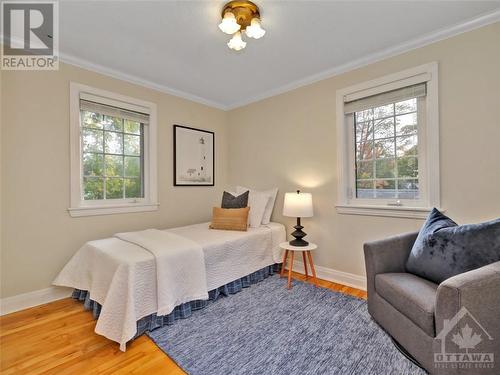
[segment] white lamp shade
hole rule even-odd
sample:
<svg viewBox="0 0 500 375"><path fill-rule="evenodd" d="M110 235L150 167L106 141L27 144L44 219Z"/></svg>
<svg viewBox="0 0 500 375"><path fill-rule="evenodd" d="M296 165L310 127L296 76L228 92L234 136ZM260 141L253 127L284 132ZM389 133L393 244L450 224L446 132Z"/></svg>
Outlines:
<svg viewBox="0 0 500 375"><path fill-rule="evenodd" d="M233 34L239 30L240 30L241 26L237 23L236 19L233 13L229 12L226 12L223 17L222 21L219 25L219 29L225 33L230 35Z"/></svg>
<svg viewBox="0 0 500 375"><path fill-rule="evenodd" d="M283 213L284 216L293 217L313 217L313 212L312 195L309 193L303 193L291 192L285 194Z"/></svg>
<svg viewBox="0 0 500 375"><path fill-rule="evenodd" d="M251 38L258 39L264 36L266 32L261 26L260 20L257 18L253 18L251 21L251 25L248 26L245 31L246 35Z"/></svg>
<svg viewBox="0 0 500 375"><path fill-rule="evenodd" d="M239 31L234 34L234 35L227 44L229 48L234 50L237 51L244 49L247 43L242 39L241 32Z"/></svg>

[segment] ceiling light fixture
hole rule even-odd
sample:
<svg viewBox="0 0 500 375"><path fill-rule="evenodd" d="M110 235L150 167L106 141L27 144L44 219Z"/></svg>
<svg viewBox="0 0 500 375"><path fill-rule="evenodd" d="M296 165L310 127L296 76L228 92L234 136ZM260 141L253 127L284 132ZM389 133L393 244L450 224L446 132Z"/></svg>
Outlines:
<svg viewBox="0 0 500 375"><path fill-rule="evenodd" d="M227 44L229 48L234 50L237 51L241 50L246 47L246 42L242 40L241 33L240 31L237 31L229 41Z"/></svg>
<svg viewBox="0 0 500 375"><path fill-rule="evenodd" d="M219 29L225 33L230 35L235 33L240 30L241 26L236 22L236 19L233 13L229 12L228 12L224 14L222 21L219 25Z"/></svg>
<svg viewBox="0 0 500 375"><path fill-rule="evenodd" d="M253 18L250 25L246 28L245 32L248 37L256 39L259 39L264 36L266 32L261 26L260 20L257 18Z"/></svg>
<svg viewBox="0 0 500 375"><path fill-rule="evenodd" d="M225 5L222 11L222 20L219 26L220 30L227 34L232 34L233 36L227 44L229 48L238 51L242 50L247 44L242 38L242 34L245 33L249 38L260 39L266 32L261 26L259 7L250 1L242 0L244 1L231 1Z"/></svg>

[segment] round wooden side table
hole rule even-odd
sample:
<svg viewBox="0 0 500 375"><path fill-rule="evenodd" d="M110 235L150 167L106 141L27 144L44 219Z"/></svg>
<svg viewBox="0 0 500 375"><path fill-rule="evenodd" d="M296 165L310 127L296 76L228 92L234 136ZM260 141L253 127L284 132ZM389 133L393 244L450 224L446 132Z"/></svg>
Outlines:
<svg viewBox="0 0 500 375"><path fill-rule="evenodd" d="M284 242L279 245L279 247L285 250L282 266L280 274L280 278L284 276L284 268L290 251L291 255L290 263L288 269L288 289L292 288L291 287L291 277L295 252L302 252L303 262L305 271L306 281L308 278L308 272L306 258L306 254L307 256L312 273L314 283L317 288L318 284L315 270L312 258L311 251L317 249L317 245L313 243L310 243L306 246L299 246L301 247L290 245L288 242Z"/></svg>

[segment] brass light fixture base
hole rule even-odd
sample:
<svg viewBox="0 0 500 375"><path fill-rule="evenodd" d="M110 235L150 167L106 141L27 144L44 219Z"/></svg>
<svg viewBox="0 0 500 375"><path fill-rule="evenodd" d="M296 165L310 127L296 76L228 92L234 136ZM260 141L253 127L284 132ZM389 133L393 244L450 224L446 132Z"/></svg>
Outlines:
<svg viewBox="0 0 500 375"><path fill-rule="evenodd" d="M235 17L237 23L241 26L241 31L245 30L247 26L249 26L253 18L260 18L260 14L257 5L256 5L250 1L242 0L237 0L229 2L225 5L222 11L222 18L224 18L224 14L229 11L233 13Z"/></svg>

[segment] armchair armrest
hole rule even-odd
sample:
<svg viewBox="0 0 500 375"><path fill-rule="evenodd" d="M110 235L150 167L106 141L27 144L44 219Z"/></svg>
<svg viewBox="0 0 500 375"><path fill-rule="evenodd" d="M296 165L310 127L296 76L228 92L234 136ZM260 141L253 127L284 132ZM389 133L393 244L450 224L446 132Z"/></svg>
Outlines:
<svg viewBox="0 0 500 375"><path fill-rule="evenodd" d="M498 348L500 348L500 324L497 322L500 317L500 261L499 261L468 272L463 273L452 277L442 282L437 289L435 312L435 316L436 332L438 333L442 330L445 319L451 319L459 312L462 307L465 307L496 341Z"/></svg>
<svg viewBox="0 0 500 375"><path fill-rule="evenodd" d="M405 265L414 242L419 232L412 232L390 237L385 239L366 243L364 245L365 262L366 268L368 294L375 292L375 276L380 273L401 272L405 272Z"/></svg>

